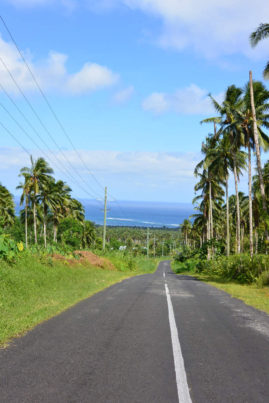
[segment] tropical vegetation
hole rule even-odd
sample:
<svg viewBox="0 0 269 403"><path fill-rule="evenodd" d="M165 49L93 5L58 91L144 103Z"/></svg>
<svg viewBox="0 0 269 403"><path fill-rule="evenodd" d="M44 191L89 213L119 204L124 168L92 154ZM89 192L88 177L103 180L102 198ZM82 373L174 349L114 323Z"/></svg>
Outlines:
<svg viewBox="0 0 269 403"><path fill-rule="evenodd" d="M269 224L268 206L269 202L269 160L262 166L261 153L267 151L269 144L269 138L266 132L269 127L269 92L263 83L258 81L252 81L252 75L250 71L249 82L242 88L231 85L226 89L224 100L220 103L213 96L209 95L216 114L200 122L210 124L213 128L213 133L209 133L201 147L202 159L195 168L194 175L198 178L194 189L196 194L193 203L197 212L184 221L181 227L183 248L176 256L178 270L186 269L198 273L207 273L229 281L235 281L243 283L255 283L261 286L269 285L269 240L268 236ZM245 171L247 172L248 182L248 196L239 189L240 179ZM234 182L235 194L230 194L229 189L232 177ZM253 155L256 161L253 168Z"/></svg>

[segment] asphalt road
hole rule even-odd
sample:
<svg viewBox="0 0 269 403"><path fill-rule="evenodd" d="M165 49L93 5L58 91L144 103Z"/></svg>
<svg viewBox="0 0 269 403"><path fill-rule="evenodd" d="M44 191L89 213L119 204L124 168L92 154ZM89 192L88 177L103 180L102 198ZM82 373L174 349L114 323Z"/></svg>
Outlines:
<svg viewBox="0 0 269 403"><path fill-rule="evenodd" d="M162 262L155 274L140 276L126 280L107 289L84 301L58 316L40 325L23 337L14 341L6 350L0 350L0 402L50 402L109 402L113 403L202 402L227 402L244 403L269 402L269 316L252 308L220 291L206 284L189 277L177 276L172 273L168 262Z"/></svg>

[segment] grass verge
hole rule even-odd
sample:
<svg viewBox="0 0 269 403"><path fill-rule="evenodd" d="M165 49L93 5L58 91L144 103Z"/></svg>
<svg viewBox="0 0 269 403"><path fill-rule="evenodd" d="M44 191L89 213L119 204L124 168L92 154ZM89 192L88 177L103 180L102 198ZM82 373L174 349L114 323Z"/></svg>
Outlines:
<svg viewBox="0 0 269 403"><path fill-rule="evenodd" d="M120 270L106 270L87 265L78 264L71 266L63 262L53 262L49 259L41 259L31 256L25 256L13 265L1 261L0 266L0 346L3 346L14 337L21 335L32 328L39 323L56 315L82 300L117 282L132 276L149 272L153 272L156 268L156 260L138 259L132 270L122 260Z"/></svg>
<svg viewBox="0 0 269 403"><path fill-rule="evenodd" d="M188 275L193 276L209 284L226 292L232 296L232 297L240 299L248 305L265 312L269 315L269 287L265 287L261 288L254 284L240 284L234 281L229 281L210 274L196 273L194 268L190 270L186 270L186 266L182 263L173 262L172 267L175 273L181 275Z"/></svg>

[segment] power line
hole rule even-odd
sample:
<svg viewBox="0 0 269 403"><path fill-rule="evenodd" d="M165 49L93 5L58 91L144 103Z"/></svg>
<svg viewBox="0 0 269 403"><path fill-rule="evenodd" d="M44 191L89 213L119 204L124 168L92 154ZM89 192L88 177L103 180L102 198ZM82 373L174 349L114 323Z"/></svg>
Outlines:
<svg viewBox="0 0 269 403"><path fill-rule="evenodd" d="M0 102L0 105L2 108L8 115L16 124L25 135L29 138L42 154L44 154L47 159L51 162L53 163L49 155L45 153L45 151L41 149L36 141L32 137L23 127L12 115L4 105ZM53 154L51 150L47 149L52 154L59 165L58 169L64 174L66 175L66 174L70 176L72 182L73 182L82 189L84 193L95 199L95 196L88 191L78 183L72 174L63 166L59 160L56 155ZM2 124L4 128L9 134L20 146L20 147L30 155L30 154L16 137L16 136ZM43 140L41 136L36 131L33 126L32 127L38 135L42 142L47 146L45 142ZM14 104L20 112L25 118L27 120L26 116L23 114L21 110L17 107L15 103ZM0 83L0 87L3 89L2 85ZM9 98L12 100L11 96ZM95 200L99 201L98 199Z"/></svg>
<svg viewBox="0 0 269 403"><path fill-rule="evenodd" d="M1 56L0 55L0 60L4 67L7 71L16 87L23 97L27 104L38 121L45 131L49 136L52 141L58 149L61 154L68 163L75 173L79 176L80 180L86 184L87 187L88 185L87 183L77 170L70 162L61 149L39 116L29 100L24 93L6 64L3 60ZM97 196L100 198L100 195ZM7 93L6 90L5 93ZM92 194L91 197L93 197ZM10 96L9 99L11 98Z"/></svg>
<svg viewBox="0 0 269 403"><path fill-rule="evenodd" d="M16 124L25 135L32 141L42 154L44 154L47 159L51 162L53 163L49 155L48 155L41 149L36 141L32 137L23 127L12 115L4 105L0 102L0 105L2 108L8 115ZM84 192L91 196L95 198L95 196L93 195L85 189L78 184L76 180L70 172L64 167L62 168L62 166L56 155L52 154L53 155L60 166L60 171L65 174L67 173L70 177L72 182L76 183ZM9 133L22 148L24 149L24 147L17 139L14 134L13 134L9 131ZM5 130L9 130L6 127L5 126ZM62 169L63 169L67 172L65 173ZM51 152L50 149L49 152ZM30 156L29 152L28 153Z"/></svg>
<svg viewBox="0 0 269 403"><path fill-rule="evenodd" d="M83 165L100 188L104 191L104 187L102 185L92 172L90 171L85 162L75 147L73 142L55 111L52 106L40 85L28 63L18 45L15 39L2 16L0 14L0 18L6 30L17 50L20 56L27 68L35 84L42 96L49 109L59 126L62 131L69 142L72 148ZM17 83L15 83L20 92L23 96L27 103L38 120L53 142L62 154L72 168L77 174L84 183L88 186L88 184L76 169L71 165L69 161L62 152L62 151L49 132L41 120L37 115L31 104L27 98L18 86ZM111 195L117 203L121 211L122 210L119 204L112 194ZM14 83L14 78L9 70L8 70L11 77ZM5 66L2 59L1 60ZM97 196L100 197L100 195Z"/></svg>
<svg viewBox="0 0 269 403"><path fill-rule="evenodd" d="M44 154L47 159L49 159L49 158L44 151L40 148L38 144L26 131L21 125L12 115L8 110L2 103L0 100L0 105L1 107L8 115L24 133L35 145L39 150L40 152Z"/></svg>
<svg viewBox="0 0 269 403"><path fill-rule="evenodd" d="M20 142L13 134L8 128L7 129L1 121L0 124L2 127L14 140L30 157L32 155L29 152Z"/></svg>
<svg viewBox="0 0 269 403"><path fill-rule="evenodd" d="M22 144L12 132L1 122L0 121L0 126L2 126L2 127L13 139L23 150L26 153L31 157L31 153L27 150L25 146L22 145ZM79 187L86 193L92 197L92 195L84 188L78 183L74 181L74 183L76 183L78 187ZM97 199L94 199L97 201L102 205L101 201ZM73 180L72 181L73 183Z"/></svg>
<svg viewBox="0 0 269 403"><path fill-rule="evenodd" d="M87 170L101 189L104 190L104 188L95 176L89 169L79 153L76 149L70 137L62 123L58 117L52 106L40 85L37 80L33 72L24 56L11 32L2 16L0 16L0 18L3 24L11 39L27 68L33 80L42 96L46 103L50 111L61 129L64 134L68 140L71 146L76 153L78 157L83 165Z"/></svg>

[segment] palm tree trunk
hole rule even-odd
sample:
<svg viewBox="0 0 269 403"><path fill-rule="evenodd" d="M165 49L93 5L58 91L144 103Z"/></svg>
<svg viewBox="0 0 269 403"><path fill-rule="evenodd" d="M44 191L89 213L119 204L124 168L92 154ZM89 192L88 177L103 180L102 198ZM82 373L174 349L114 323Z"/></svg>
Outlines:
<svg viewBox="0 0 269 403"><path fill-rule="evenodd" d="M227 174L226 179L226 255L229 256L230 254L230 233L229 216L229 201L228 184L229 174Z"/></svg>
<svg viewBox="0 0 269 403"><path fill-rule="evenodd" d="M255 254L259 253L258 252L258 233L256 227L255 229Z"/></svg>
<svg viewBox="0 0 269 403"><path fill-rule="evenodd" d="M47 246L47 210L45 200L44 203L44 207L43 211L44 215L43 222L43 226L44 232L43 230L44 243L45 249Z"/></svg>
<svg viewBox="0 0 269 403"><path fill-rule="evenodd" d="M57 242L57 226L54 222L53 227L53 240L56 244Z"/></svg>
<svg viewBox="0 0 269 403"><path fill-rule="evenodd" d="M244 252L244 225L242 225L241 232L241 250L243 254Z"/></svg>
<svg viewBox="0 0 269 403"><path fill-rule="evenodd" d="M208 211L207 227L207 240L209 243L210 237L210 214ZM211 255L210 251L211 253L209 245L207 245L207 259L210 260Z"/></svg>
<svg viewBox="0 0 269 403"><path fill-rule="evenodd" d="M248 140L248 180L249 200L249 240L250 254L252 258L253 256L253 220L252 201L252 175L251 156L251 150L250 143Z"/></svg>
<svg viewBox="0 0 269 403"><path fill-rule="evenodd" d="M28 247L28 197L26 194L25 205L25 245L27 249Z"/></svg>
<svg viewBox="0 0 269 403"><path fill-rule="evenodd" d="M209 197L210 209L209 214L210 212L210 239L213 239L213 217L212 200L212 184L210 181L209 186ZM214 248L212 247L210 252L212 256L213 254L214 256Z"/></svg>
<svg viewBox="0 0 269 403"><path fill-rule="evenodd" d="M237 215L236 230L237 228L236 235L236 252L239 253L240 253L240 207L239 202L238 185L238 181L236 164L235 157L234 159L234 176L235 182L236 200L236 207Z"/></svg>
<svg viewBox="0 0 269 403"><path fill-rule="evenodd" d="M35 194L34 196L33 207L33 211L34 227L34 234L35 244L37 244L37 228L36 213L36 205Z"/></svg>
<svg viewBox="0 0 269 403"><path fill-rule="evenodd" d="M212 185L210 181L209 186L209 195L210 211L210 238L213 239L213 217L212 200Z"/></svg>
<svg viewBox="0 0 269 403"><path fill-rule="evenodd" d="M264 183L262 172L261 160L260 153L260 149L258 137L258 131L257 126L256 113L254 99L253 86L252 77L252 73L250 70L249 75L250 94L253 122L253 131L255 146L257 162L257 166L258 174L259 178L260 188L262 199L263 210L264 214L265 232L266 239L268 240L268 231L266 221L267 210Z"/></svg>

